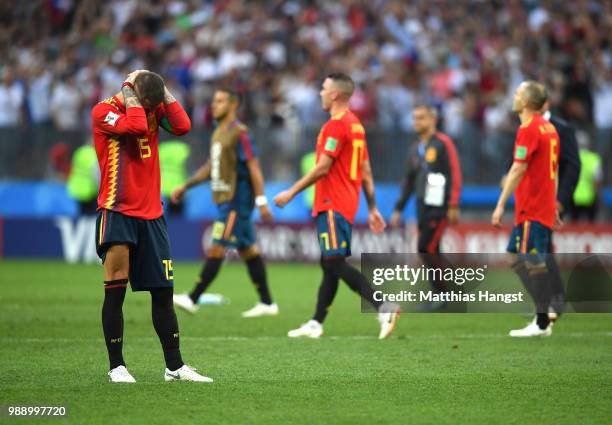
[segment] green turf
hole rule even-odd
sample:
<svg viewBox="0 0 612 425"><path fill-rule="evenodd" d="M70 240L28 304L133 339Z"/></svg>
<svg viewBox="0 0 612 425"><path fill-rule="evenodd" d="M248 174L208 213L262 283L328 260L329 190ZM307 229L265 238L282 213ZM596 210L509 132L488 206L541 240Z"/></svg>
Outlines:
<svg viewBox="0 0 612 425"><path fill-rule="evenodd" d="M107 360L99 322L102 292L100 267L44 262L0 262L0 404L67 405L70 417L63 420L22 420L18 423L133 424L233 423L298 424L370 423L415 424L609 424L612 420L612 315L565 315L550 339L514 340L504 336L509 328L524 325L525 316L497 314L447 315L403 314L393 339L381 342L374 338L378 330L373 315L359 313L359 300L343 286L325 325L326 337L320 341L287 339L286 332L311 317L320 276L317 267L301 265L274 265L269 268L270 285L282 311L279 317L244 320L239 314L255 302L254 291L241 264L227 264L210 290L231 297L231 305L206 307L193 317L179 311L183 358L216 380L214 384L163 383L163 357L150 321L150 301L147 293L129 293L125 305L125 356L128 367L138 381L136 385L112 385L106 382ZM189 290L199 270L199 264L175 264L177 290Z"/></svg>

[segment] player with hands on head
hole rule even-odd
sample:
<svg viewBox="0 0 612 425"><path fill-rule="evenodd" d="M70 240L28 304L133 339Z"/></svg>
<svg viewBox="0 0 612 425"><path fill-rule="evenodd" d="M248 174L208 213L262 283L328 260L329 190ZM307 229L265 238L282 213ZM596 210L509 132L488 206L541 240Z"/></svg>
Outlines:
<svg viewBox="0 0 612 425"><path fill-rule="evenodd" d="M110 363L109 380L115 382L134 383L134 379L127 369L123 356L123 307L128 281L133 291L148 291L151 297L153 325L161 343L166 365L164 376L165 381L183 380L202 382L213 382L210 378L201 375L183 362L180 349L178 323L172 302L173 290L173 268L166 225L161 200L158 146L160 126L174 135L186 134L192 128L189 118L182 107L167 89L160 75L144 70L137 70L129 74L123 84L120 92L94 106L92 113L94 142L101 173L96 230L96 249L104 268L104 300L102 310L102 326Z"/></svg>

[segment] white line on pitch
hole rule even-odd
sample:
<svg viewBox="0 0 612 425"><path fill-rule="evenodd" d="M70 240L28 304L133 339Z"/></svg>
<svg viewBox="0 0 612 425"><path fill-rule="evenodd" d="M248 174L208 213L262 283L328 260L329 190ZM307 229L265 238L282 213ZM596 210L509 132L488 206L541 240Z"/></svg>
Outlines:
<svg viewBox="0 0 612 425"><path fill-rule="evenodd" d="M448 335L397 335L400 336L392 339L428 340L445 339L449 340L462 339L511 339L504 333L498 334L470 334ZM0 341L6 343L55 343L82 342L103 342L103 338L51 338L53 337L38 338L0 337ZM209 341L249 341L292 340L285 336L256 336L252 337L244 336L183 336L180 340ZM597 337L612 337L612 332L571 332L554 334L553 338L574 338ZM325 336L321 340L377 340L378 338L374 335L356 335L352 336ZM128 337L126 341L136 341L157 340L157 337Z"/></svg>

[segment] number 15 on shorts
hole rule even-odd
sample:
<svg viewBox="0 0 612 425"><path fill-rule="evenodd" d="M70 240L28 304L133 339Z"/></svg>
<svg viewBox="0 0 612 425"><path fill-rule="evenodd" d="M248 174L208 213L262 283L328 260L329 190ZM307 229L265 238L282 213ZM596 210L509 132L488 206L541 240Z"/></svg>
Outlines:
<svg viewBox="0 0 612 425"><path fill-rule="evenodd" d="M166 280L173 280L173 269L172 260L163 259L162 262L164 264Z"/></svg>

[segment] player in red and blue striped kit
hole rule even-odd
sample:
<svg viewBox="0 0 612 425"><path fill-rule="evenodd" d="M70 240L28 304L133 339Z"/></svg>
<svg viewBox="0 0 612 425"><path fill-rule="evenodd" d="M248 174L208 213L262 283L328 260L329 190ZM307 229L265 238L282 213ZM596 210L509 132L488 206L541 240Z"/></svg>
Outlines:
<svg viewBox="0 0 612 425"><path fill-rule="evenodd" d="M517 88L512 109L520 116L521 124L516 137L513 164L508 174L496 208L492 216L492 225L500 226L506 202L514 191L515 197L515 222L507 249L512 258L512 267L533 296L536 306L536 319L524 328L510 331L510 336L517 337L549 336L553 332L548 312L552 296L550 288L551 272L547 263L546 254L550 254L552 231L558 218L557 201L559 145L559 136L554 126L539 114L549 97L544 86L534 81L525 81Z"/></svg>
<svg viewBox="0 0 612 425"><path fill-rule="evenodd" d="M160 75L147 71L135 71L129 75L118 94L97 104L92 111L94 141L101 172L101 181L98 199L98 216L96 224L96 250L103 262L105 295L102 311L102 324L110 362L109 378L111 382L136 382L125 366L122 352L123 338L123 320L122 307L129 279L133 291L149 291L151 295L153 324L161 342L166 363L165 380L186 380L208 382L212 380L199 374L183 363L180 352L178 325L172 302L173 288L172 263L166 226L161 202L159 158L158 152L159 126L176 135L186 134L190 129L190 120L181 106L166 88Z"/></svg>
<svg viewBox="0 0 612 425"><path fill-rule="evenodd" d="M316 166L289 189L278 194L273 201L282 208L301 191L315 183L315 201L312 214L316 221L318 239L321 250L321 266L323 270L323 277L319 291L316 309L312 319L297 329L289 331L288 336L318 338L323 335L323 322L337 292L339 279L344 280L349 287L379 312L378 317L381 328L378 338L383 339L391 335L399 316L399 307L393 304L376 301L366 278L345 260L351 253L351 242L352 224L359 205L359 197L362 186L369 210L368 222L372 231L378 234L384 230L385 223L376 206L374 187L364 128L358 118L348 107L349 100L354 90L354 83L348 75L334 72L325 79L320 95L323 108L332 116L323 127L316 142Z"/></svg>

